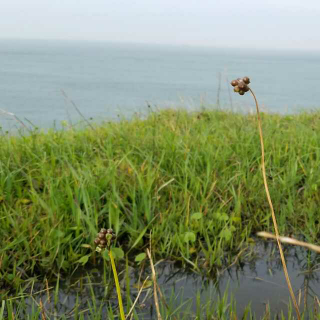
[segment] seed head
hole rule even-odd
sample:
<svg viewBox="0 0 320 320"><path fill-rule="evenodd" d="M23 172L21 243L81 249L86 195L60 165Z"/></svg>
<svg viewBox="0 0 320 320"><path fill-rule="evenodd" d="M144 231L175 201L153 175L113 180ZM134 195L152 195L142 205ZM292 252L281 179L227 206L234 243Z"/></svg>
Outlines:
<svg viewBox="0 0 320 320"><path fill-rule="evenodd" d="M102 228L98 234L97 233L97 237L94 241L94 242L97 246L97 249L95 249L99 252L103 249L109 247L110 247L111 243L116 239L116 236L113 230L112 229L108 229Z"/></svg>
<svg viewBox="0 0 320 320"><path fill-rule="evenodd" d="M246 86L246 85L243 80L242 80L238 82L238 86L240 89L244 89Z"/></svg>
<svg viewBox="0 0 320 320"><path fill-rule="evenodd" d="M248 77L244 77L242 80L247 84L250 84L250 79Z"/></svg>
<svg viewBox="0 0 320 320"><path fill-rule="evenodd" d="M231 85L234 87L238 85L238 81L237 80L233 80L232 82L231 80Z"/></svg>
<svg viewBox="0 0 320 320"><path fill-rule="evenodd" d="M107 232L108 231L104 228L101 228L100 233L102 233L106 234Z"/></svg>
<svg viewBox="0 0 320 320"><path fill-rule="evenodd" d="M234 88L234 92L236 92L240 94L240 95L244 95L245 93L249 91L249 89L248 84L250 83L250 79L247 77L242 77L244 78L240 78L231 81L231 84Z"/></svg>
<svg viewBox="0 0 320 320"><path fill-rule="evenodd" d="M106 240L100 240L100 246L104 246L108 243L107 242Z"/></svg>
<svg viewBox="0 0 320 320"><path fill-rule="evenodd" d="M241 89L237 86L234 87L234 92L239 92L240 90Z"/></svg>

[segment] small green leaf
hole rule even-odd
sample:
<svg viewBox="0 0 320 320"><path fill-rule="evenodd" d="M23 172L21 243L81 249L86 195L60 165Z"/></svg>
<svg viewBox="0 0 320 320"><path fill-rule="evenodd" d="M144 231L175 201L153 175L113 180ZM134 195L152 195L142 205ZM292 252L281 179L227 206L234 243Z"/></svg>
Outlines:
<svg viewBox="0 0 320 320"><path fill-rule="evenodd" d="M241 218L239 217L233 217L232 220L234 223L241 223Z"/></svg>
<svg viewBox="0 0 320 320"><path fill-rule="evenodd" d="M73 230L71 231L75 230L78 230L80 228L76 227L71 227L69 228L67 229L69 230Z"/></svg>
<svg viewBox="0 0 320 320"><path fill-rule="evenodd" d="M227 221L229 220L229 216L225 213L217 212L215 212L213 217L218 220L221 221Z"/></svg>
<svg viewBox="0 0 320 320"><path fill-rule="evenodd" d="M195 242L196 240L196 235L192 232L186 232L184 236L184 241L187 242Z"/></svg>
<svg viewBox="0 0 320 320"><path fill-rule="evenodd" d="M221 231L219 236L222 238L223 238L227 241L229 241L231 239L232 235L232 233L230 229L225 229Z"/></svg>
<svg viewBox="0 0 320 320"><path fill-rule="evenodd" d="M14 280L15 277L14 274L8 274L7 277L8 280L10 281Z"/></svg>
<svg viewBox="0 0 320 320"><path fill-rule="evenodd" d="M106 249L102 251L102 255L103 259L107 260L105 261L110 261L109 253L107 249Z"/></svg>
<svg viewBox="0 0 320 320"><path fill-rule="evenodd" d="M124 257L124 253L122 249L120 248L111 248L112 253L114 258L117 259L122 259Z"/></svg>
<svg viewBox="0 0 320 320"><path fill-rule="evenodd" d="M62 269L67 270L70 265L70 263L66 261L63 261L62 266L61 264Z"/></svg>
<svg viewBox="0 0 320 320"><path fill-rule="evenodd" d="M197 249L193 247L192 246L189 250L189 253L192 254L198 251L197 250Z"/></svg>
<svg viewBox="0 0 320 320"><path fill-rule="evenodd" d="M89 244L82 244L81 247L90 249L93 247Z"/></svg>
<svg viewBox="0 0 320 320"><path fill-rule="evenodd" d="M20 203L24 204L28 204L32 201L29 199L20 199Z"/></svg>
<svg viewBox="0 0 320 320"><path fill-rule="evenodd" d="M88 261L91 255L84 255L86 256L81 257L77 262L83 265L85 265Z"/></svg>
<svg viewBox="0 0 320 320"><path fill-rule="evenodd" d="M138 262L139 262L143 261L146 257L146 253L142 253L138 254L135 258L135 261Z"/></svg>
<svg viewBox="0 0 320 320"><path fill-rule="evenodd" d="M56 238L60 238L64 237L65 233L63 231L56 229L55 228L52 232L52 235Z"/></svg>
<svg viewBox="0 0 320 320"><path fill-rule="evenodd" d="M143 288L144 289L151 287L153 283L151 280L148 280L143 283L138 284L134 284L133 287L139 289Z"/></svg>
<svg viewBox="0 0 320 320"><path fill-rule="evenodd" d="M200 212L195 212L197 213L193 213L191 216L191 220L200 220L202 218L203 214Z"/></svg>

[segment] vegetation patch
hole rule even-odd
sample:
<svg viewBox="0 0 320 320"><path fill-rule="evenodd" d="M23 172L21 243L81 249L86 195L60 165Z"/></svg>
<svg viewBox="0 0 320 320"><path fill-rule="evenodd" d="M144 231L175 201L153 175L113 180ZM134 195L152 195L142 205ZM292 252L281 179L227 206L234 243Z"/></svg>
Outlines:
<svg viewBox="0 0 320 320"><path fill-rule="evenodd" d="M181 110L167 110L160 112L152 113L145 119L138 118L94 126L90 128L43 132L36 130L28 134L12 136L4 133L0 138L0 241L0 287L5 294L7 288L18 288L31 277L58 272L71 272L76 266L94 262L101 257L95 253L94 240L98 231L103 227L112 228L117 235L117 245L126 255L134 252L136 256L144 252L151 242L153 254L159 258L171 258L198 270L205 268L209 272L220 268L250 242L257 231L272 231L272 221L263 183L260 166L261 156L256 116L220 111L204 111L191 113ZM320 138L320 114L316 112L284 116L268 114L261 114L265 143L267 176L281 236L292 232L295 236L302 236L309 242L318 243L319 234Z"/></svg>

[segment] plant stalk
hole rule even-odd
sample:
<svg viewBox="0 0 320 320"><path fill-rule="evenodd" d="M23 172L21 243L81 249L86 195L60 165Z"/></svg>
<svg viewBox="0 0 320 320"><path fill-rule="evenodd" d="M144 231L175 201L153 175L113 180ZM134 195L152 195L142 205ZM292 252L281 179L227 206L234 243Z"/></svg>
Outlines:
<svg viewBox="0 0 320 320"><path fill-rule="evenodd" d="M260 113L257 99L253 91L249 87L249 91L250 91L255 101L258 121L259 132L261 148L261 157L262 155L261 163L263 178L266 193L271 212L273 222L278 246L285 276L289 291L296 311L298 320L301 320L299 309L292 287L290 279L288 273L284 255L281 244L280 239L277 222L268 186L266 174L265 163L264 144L261 121Z"/></svg>
<svg viewBox="0 0 320 320"><path fill-rule="evenodd" d="M125 316L123 306L121 292L118 276L114 260L111 249L109 249L108 252L110 259L112 267L116 288L118 299L121 320L125 320Z"/></svg>

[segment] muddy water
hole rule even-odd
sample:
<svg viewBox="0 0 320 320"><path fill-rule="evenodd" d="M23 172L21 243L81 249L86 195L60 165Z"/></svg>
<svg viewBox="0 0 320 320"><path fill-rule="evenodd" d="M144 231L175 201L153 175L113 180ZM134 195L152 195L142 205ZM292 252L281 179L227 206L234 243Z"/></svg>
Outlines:
<svg viewBox="0 0 320 320"><path fill-rule="evenodd" d="M184 314L188 314L187 319L195 318L196 310L196 297L198 292L202 306L207 303L214 304L227 291L235 299L238 318L242 316L246 306L250 303L251 309L258 319L265 313L267 304L269 305L273 316L282 312L287 313L288 307L289 295L277 249L273 242L259 242L253 247L248 249L236 263L222 272L207 274L206 270L201 270L201 274L186 269L182 269L172 262L163 261L156 264L156 271L159 285L169 305L176 307L189 300L179 311ZM27 313L31 312L32 305L41 300L48 316L53 319L59 316L66 315L73 320L75 305L84 314L86 319L92 319L88 310L88 302L92 303L93 294L96 305L101 307L104 313L107 314L107 305L117 307L117 301L112 284L98 268L78 271L69 279L60 279L59 288L55 287L51 290L50 299L46 292L34 295L32 299L26 300L29 307ZM291 278L293 288L299 301L301 310L314 308L318 297L320 297L320 257L301 248L284 246L289 274ZM143 290L136 309L139 314L139 319L155 319L156 315L153 300L153 291L151 285ZM136 298L138 290L136 286L140 276L141 281L152 274L147 266L142 273L140 269L129 268L131 295L132 301ZM120 272L121 285L125 290L126 280ZM57 302L54 307L54 290L59 292ZM49 285L56 286L56 282ZM179 314L176 315L179 320ZM108 287L107 283L111 283Z"/></svg>

